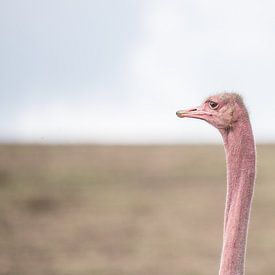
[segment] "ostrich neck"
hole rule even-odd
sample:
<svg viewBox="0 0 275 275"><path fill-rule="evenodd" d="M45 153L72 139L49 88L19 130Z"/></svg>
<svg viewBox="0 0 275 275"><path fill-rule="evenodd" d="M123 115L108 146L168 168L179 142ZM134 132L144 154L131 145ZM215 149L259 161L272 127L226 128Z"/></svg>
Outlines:
<svg viewBox="0 0 275 275"><path fill-rule="evenodd" d="M249 218L255 178L255 150L254 139L249 119L248 117L237 123L234 128L228 131L221 132L223 137L226 155L227 171L227 193L225 209L224 222L223 248L221 257L220 270L219 275L244 275L244 265L246 249L246 243Z"/></svg>

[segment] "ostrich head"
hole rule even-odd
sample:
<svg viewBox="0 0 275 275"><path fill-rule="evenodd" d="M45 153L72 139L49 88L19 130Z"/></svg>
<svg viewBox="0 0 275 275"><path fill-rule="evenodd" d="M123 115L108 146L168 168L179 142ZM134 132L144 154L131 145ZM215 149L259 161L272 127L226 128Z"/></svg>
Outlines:
<svg viewBox="0 0 275 275"><path fill-rule="evenodd" d="M247 118L247 112L242 100L241 96L235 93L222 93L212 96L208 97L200 106L183 110L177 111L177 116L181 118L187 117L201 119L206 121L212 125L220 130L227 130L233 128L236 123L244 118Z"/></svg>

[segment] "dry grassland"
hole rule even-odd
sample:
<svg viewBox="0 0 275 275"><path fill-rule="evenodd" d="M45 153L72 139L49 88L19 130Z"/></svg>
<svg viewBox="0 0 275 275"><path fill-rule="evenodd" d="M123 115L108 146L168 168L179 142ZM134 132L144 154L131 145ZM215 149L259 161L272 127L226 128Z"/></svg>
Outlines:
<svg viewBox="0 0 275 275"><path fill-rule="evenodd" d="M222 145L204 146L69 146L0 145L0 274L17 275L202 275L217 274L221 247L223 214L225 191L225 163ZM260 145L258 149L258 163L257 184L254 198L247 253L247 275L268 275L275 274L275 145Z"/></svg>

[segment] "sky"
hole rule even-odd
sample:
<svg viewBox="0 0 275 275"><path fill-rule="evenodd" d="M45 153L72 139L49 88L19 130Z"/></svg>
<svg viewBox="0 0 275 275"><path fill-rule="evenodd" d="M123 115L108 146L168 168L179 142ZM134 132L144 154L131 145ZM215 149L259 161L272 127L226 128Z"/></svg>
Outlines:
<svg viewBox="0 0 275 275"><path fill-rule="evenodd" d="M52 0L45 1L37 0L1 0L0 8L0 141L5 142L72 143L76 142L105 143L208 143L222 142L218 131L203 121L177 118L175 112L179 109L198 105L209 95L222 91L234 91L242 95L248 107L257 142L275 142L275 127L273 121L275 117L275 18L274 14L275 2L270 0L257 1L249 0L238 1L202 0L146 0L92 0L88 1Z"/></svg>

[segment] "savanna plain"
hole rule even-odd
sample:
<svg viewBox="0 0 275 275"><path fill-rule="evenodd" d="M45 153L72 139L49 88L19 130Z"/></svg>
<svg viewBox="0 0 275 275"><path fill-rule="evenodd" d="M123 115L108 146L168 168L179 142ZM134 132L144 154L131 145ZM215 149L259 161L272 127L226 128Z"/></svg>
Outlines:
<svg viewBox="0 0 275 275"><path fill-rule="evenodd" d="M0 274L15 275L189 275L207 275L218 274L218 269L222 239L222 229L226 184L226 173L223 145L130 146L62 145L0 145ZM248 240L246 271L248 275L275 275L275 145L258 145L257 176Z"/></svg>

